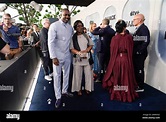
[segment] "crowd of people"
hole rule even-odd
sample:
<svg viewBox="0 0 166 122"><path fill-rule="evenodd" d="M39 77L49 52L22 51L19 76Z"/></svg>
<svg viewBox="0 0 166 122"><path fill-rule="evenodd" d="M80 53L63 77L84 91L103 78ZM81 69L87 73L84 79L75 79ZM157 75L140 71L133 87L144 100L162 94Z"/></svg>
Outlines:
<svg viewBox="0 0 166 122"><path fill-rule="evenodd" d="M89 29L85 29L83 22L80 20L76 20L73 25L73 26L69 24L70 18L70 11L67 9L61 9L61 15L58 21L54 22L51 24L48 18L42 19L42 28L39 32L38 25L34 24L33 27L33 31L27 31L26 37L32 45L36 50L41 58L42 62L42 66L44 71L45 76L44 78L49 81L53 81L54 85L55 99L56 97L55 105L56 109L60 107L62 102L62 96L73 97L73 93L77 93L78 96L82 96L84 91L88 95L95 91L94 86L94 82L98 82L102 84L102 87L108 91L110 95L110 100L116 100L124 102L131 102L137 99L139 96L138 92L144 92L144 63L148 54L147 48L150 42L150 33L148 27L144 24L145 18L143 14L138 14L134 16L133 20L133 24L136 28L136 31L132 34L127 30L127 26L125 20L118 20L115 25L115 30L110 26L109 19L104 18L99 26L95 22L91 22ZM0 45L0 52L7 58L13 57L22 51L22 43L20 43L19 33L20 33L18 28L10 23L11 18L10 14L4 14L3 19L3 23L0 27L1 32ZM70 79L71 75L72 75L71 88L69 86ZM84 87L84 90L82 86L83 78L85 82ZM14 35L10 33L15 33ZM71 73L70 74L72 68L72 74Z"/></svg>

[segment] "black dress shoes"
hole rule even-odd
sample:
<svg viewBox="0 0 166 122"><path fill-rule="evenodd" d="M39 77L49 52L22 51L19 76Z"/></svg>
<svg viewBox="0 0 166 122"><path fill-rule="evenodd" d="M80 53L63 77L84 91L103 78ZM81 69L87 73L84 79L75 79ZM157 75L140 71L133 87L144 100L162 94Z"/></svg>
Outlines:
<svg viewBox="0 0 166 122"><path fill-rule="evenodd" d="M73 94L72 93L66 92L67 93L63 93L62 96L71 97L73 97Z"/></svg>
<svg viewBox="0 0 166 122"><path fill-rule="evenodd" d="M57 99L55 103L55 108L59 108L61 104L61 99Z"/></svg>

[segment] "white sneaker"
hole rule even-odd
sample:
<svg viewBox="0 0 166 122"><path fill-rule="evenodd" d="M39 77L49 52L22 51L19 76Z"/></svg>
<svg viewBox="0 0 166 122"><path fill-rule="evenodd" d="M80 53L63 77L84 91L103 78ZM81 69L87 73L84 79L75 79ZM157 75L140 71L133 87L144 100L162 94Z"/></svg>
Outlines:
<svg viewBox="0 0 166 122"><path fill-rule="evenodd" d="M144 92L144 89L139 88L134 91L138 92Z"/></svg>
<svg viewBox="0 0 166 122"><path fill-rule="evenodd" d="M136 92L144 92L144 89L139 89L141 90L136 90Z"/></svg>
<svg viewBox="0 0 166 122"><path fill-rule="evenodd" d="M98 78L95 82L101 82Z"/></svg>
<svg viewBox="0 0 166 122"><path fill-rule="evenodd" d="M51 81L53 79L48 75L47 74L44 78L49 81Z"/></svg>
<svg viewBox="0 0 166 122"><path fill-rule="evenodd" d="M52 73L48 75L51 77L53 77L53 73Z"/></svg>

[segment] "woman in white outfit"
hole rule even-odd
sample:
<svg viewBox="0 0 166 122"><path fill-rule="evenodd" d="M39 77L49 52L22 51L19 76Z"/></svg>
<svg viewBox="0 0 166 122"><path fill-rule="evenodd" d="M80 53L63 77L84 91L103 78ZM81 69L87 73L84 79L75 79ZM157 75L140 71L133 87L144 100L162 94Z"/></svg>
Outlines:
<svg viewBox="0 0 166 122"><path fill-rule="evenodd" d="M77 92L79 96L82 95L82 85L81 87L82 81L83 72L84 70L85 82L85 90L87 94L88 94L94 90L94 84L92 72L92 68L91 65L93 65L89 62L90 54L90 50L91 50L93 46L93 42L92 41L87 34L84 33L83 30L84 25L83 25L82 21L78 20L74 22L74 28L76 31L72 38L71 45L70 44L70 49L73 54L73 74L72 87L71 91L73 92Z"/></svg>

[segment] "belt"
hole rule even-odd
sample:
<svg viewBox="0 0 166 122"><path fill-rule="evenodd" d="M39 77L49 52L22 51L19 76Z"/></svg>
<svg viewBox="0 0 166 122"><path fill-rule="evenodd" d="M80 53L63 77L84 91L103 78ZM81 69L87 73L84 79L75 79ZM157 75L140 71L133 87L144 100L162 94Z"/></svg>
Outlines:
<svg viewBox="0 0 166 122"><path fill-rule="evenodd" d="M128 54L126 53L119 53L120 57L123 57L121 56Z"/></svg>
<svg viewBox="0 0 166 122"><path fill-rule="evenodd" d="M87 59L87 57L79 57L82 59Z"/></svg>

